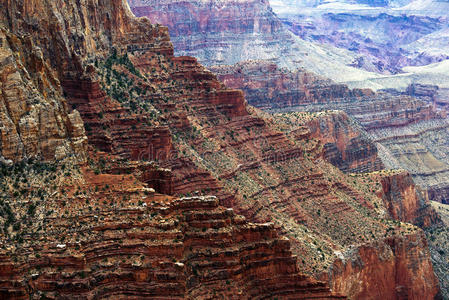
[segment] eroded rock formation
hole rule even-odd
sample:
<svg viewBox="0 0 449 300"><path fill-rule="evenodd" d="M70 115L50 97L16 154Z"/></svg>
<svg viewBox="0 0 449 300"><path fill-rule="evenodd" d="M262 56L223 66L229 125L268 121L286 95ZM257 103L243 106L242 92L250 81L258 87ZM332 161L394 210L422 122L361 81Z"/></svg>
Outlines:
<svg viewBox="0 0 449 300"><path fill-rule="evenodd" d="M261 108L277 112L302 111L310 111L314 112L330 109L336 109L344 111L361 125L361 129L367 131L366 141L370 144L375 144L380 149L382 162L388 168L399 168L408 170L420 186L428 191L431 199L443 202L447 202L448 192L447 172L448 164L446 152L447 123L444 111L434 109L437 99L436 88L431 86L413 85L408 89L407 95L400 93L382 92L374 93L369 90L349 89L346 85L336 84L305 71L292 72L284 69L280 69L274 64L261 61L249 61L230 66L218 66L211 68L226 85L232 88L243 88L249 103ZM334 164L340 167L338 149L329 145L328 151L335 154ZM367 143L353 146L367 149ZM415 96L420 98L413 98L409 95ZM374 152L374 146L370 146Z"/></svg>
<svg viewBox="0 0 449 300"><path fill-rule="evenodd" d="M156 1L150 2L143 0L131 0L129 3L134 14L139 17L146 16L154 23L163 24L169 28L172 40L176 47L177 53L181 55L189 55L199 58L204 65L233 64L243 60L251 59L254 55L263 56L259 58L281 60L277 54L278 51L290 52L289 48L294 44L294 40L271 10L268 1L217 1L213 0L201 2L193 1ZM245 50L240 46L246 43ZM190 21L184 23L186 17ZM287 59L292 61L292 56Z"/></svg>
<svg viewBox="0 0 449 300"><path fill-rule="evenodd" d="M363 286L356 289L336 288L331 293L328 284L311 279L328 271L342 253L354 248L361 251L377 240L373 255L382 256L378 249L395 249L389 259L402 276L393 279L385 290L368 291L377 296L400 298L405 289L411 297L433 298L437 293L438 287L424 242L416 242L421 230L413 225L393 220L384 201L379 195L382 184L366 174L354 175L345 174L324 160L320 134L309 138L291 135L289 125L247 105L241 91L227 88L192 57L174 57L167 29L131 16L125 1L26 1L6 3L1 19L5 30L20 37L27 35L40 48L44 59L59 82L57 93L67 101L63 106L70 118L76 119L78 110L90 141L86 163L71 157L56 162L28 161L2 167L1 211L2 215L0 292L8 298L48 297L121 298L129 297L210 298L221 297L256 298L339 298L338 290L357 298L367 295ZM414 244L421 255L409 257L390 239ZM365 275L368 283L386 275L381 272L369 276L369 269L357 269ZM348 273L343 276L346 286L353 286L359 280ZM269 224L251 224L231 210L244 215L250 222L263 221ZM72 126L78 134L82 132L80 124Z"/></svg>
<svg viewBox="0 0 449 300"><path fill-rule="evenodd" d="M378 156L378 152L375 145L358 125L349 118L347 114L341 111L326 111L328 112L310 113L294 113L276 114L274 115L277 120L288 125L289 132L287 134L295 136L299 139L305 140L315 139L319 141L322 146L323 156L326 160L344 172L354 172L358 173L363 172L377 171L383 169L383 164Z"/></svg>
<svg viewBox="0 0 449 300"><path fill-rule="evenodd" d="M2 39L2 47L10 51L28 33L27 42L13 60L5 57L5 63L15 63L33 51L33 43L40 49L41 63L46 69L36 69L26 65L19 68L29 83L18 82L20 72L12 68L6 68L3 92L6 118L13 119L15 127L25 123L19 137L4 131L1 147L3 156L18 161L31 156L50 161L28 160L10 166L2 165L2 216L1 295L6 298L19 299L34 297L99 297L151 297L194 298L229 297L237 295L241 298L267 297L298 298L333 298L327 286L299 273L295 258L291 253L288 240L279 237L272 224L251 225L228 209L218 207L218 198L201 196L179 199L154 192L174 193L177 187L170 170L144 163L144 159L165 161L170 159L173 138L169 126L191 129L190 120L168 104L163 111L171 110L177 118L162 117L156 109L144 114L128 102L124 106L112 91L112 84L121 83L117 75L120 69L106 69L114 74L116 80L100 87L102 76L93 66L110 55L114 66L117 53L148 53L172 59L177 64L190 66L193 70L176 73L172 68L170 76L210 82L208 89L218 89L213 93L204 93L207 100L225 117L237 117L247 114L242 92L223 89L215 79L191 58L174 59L166 28L153 26L146 20L137 20L132 17L124 1L117 0L99 5L91 0L84 3L43 2L26 1L7 3L1 19L6 33L16 44ZM37 107L44 110L37 124L32 118L23 121L23 115L35 108L25 105L34 98L28 93L22 98L8 98L8 94L21 93L32 87L30 76L36 77L34 84L41 89L37 104L47 97L54 100L52 105ZM168 82L160 68L166 66L158 60L158 81ZM51 132L53 115L59 122L58 134ZM83 119L92 149L87 153ZM140 88L155 92L154 81ZM43 146L34 150L28 140L41 138L33 143ZM191 108L210 109L201 102ZM126 76L139 76L139 72L132 69ZM129 67L132 63L125 59L122 63ZM88 161L67 155L76 154ZM41 130L42 123L50 127ZM23 202L29 209L21 209ZM127 90L126 98L133 95ZM127 159L140 159L134 163ZM53 142L53 148L45 145ZM20 183L12 184L18 178ZM190 184L189 188L200 186ZM7 90L11 86L17 90Z"/></svg>
<svg viewBox="0 0 449 300"><path fill-rule="evenodd" d="M3 26L0 30L1 91L0 110L0 158L16 162L26 158L38 158L46 160L61 159L70 155L77 155L80 161L84 160L87 143L82 121L77 111L70 112L66 107L66 101L61 94L60 83L53 70L44 57L41 49L32 39L17 35L8 31Z"/></svg>

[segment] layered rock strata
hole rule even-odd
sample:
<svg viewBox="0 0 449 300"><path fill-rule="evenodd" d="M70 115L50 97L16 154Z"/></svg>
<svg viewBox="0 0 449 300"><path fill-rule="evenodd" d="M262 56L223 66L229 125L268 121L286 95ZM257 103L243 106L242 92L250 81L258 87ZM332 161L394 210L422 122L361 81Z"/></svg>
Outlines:
<svg viewBox="0 0 449 300"><path fill-rule="evenodd" d="M411 85L407 95L400 93L395 94L384 92L374 93L368 90L351 90L347 86L336 84L304 71L292 72L280 69L273 64L265 63L261 61L251 61L231 66L219 66L211 68L228 87L243 89L250 103L261 108L277 112L300 111L318 111L330 109L342 110L357 121L368 134L366 138L371 144L375 143L380 150L383 163L388 168L405 169L411 173L420 186L428 191L431 199L445 202L447 198L447 184L446 179L447 159L445 153L446 122L444 113L434 110L437 88L419 85ZM335 165L342 166L337 160L333 159ZM327 149L332 152L339 152L332 148ZM410 94L419 98L411 98Z"/></svg>
<svg viewBox="0 0 449 300"><path fill-rule="evenodd" d="M234 214L232 210L219 207L217 197L194 197L164 202L163 195L146 193L145 189L130 186L126 189L111 185L114 192L108 195L111 209L101 204L106 195L92 194L87 198L96 206L100 204L100 211L95 214L86 209L77 211L70 210L69 216L50 216L42 220L48 235L38 235L42 241L36 243L28 234L23 237L24 246L32 246L12 250L14 259L4 250L0 259L1 271L0 294L7 299L26 299L30 297L65 298L125 298L134 297L145 298L164 297L174 299L198 299L218 297L231 298L237 295L241 299L265 298L279 297L285 299L340 299L344 297L331 296L325 284L300 275L290 249L289 241L278 237L272 224L259 225L248 223L241 217ZM102 185L99 181L116 182L113 176L100 175L91 177L87 188ZM128 203L119 205L115 201L124 195L129 195ZM72 207L82 203L79 197L69 197Z"/></svg>
<svg viewBox="0 0 449 300"><path fill-rule="evenodd" d="M171 38L178 54L197 57L204 65L232 64L249 59L256 55L264 59L282 60L277 53L282 52L291 54L289 49L294 44L294 40L271 10L268 1L207 1L203 2L187 1L162 1L150 2L143 0L131 0L129 3L134 14L139 17L146 16L154 23L163 24L169 28ZM292 61L292 56L287 59Z"/></svg>
<svg viewBox="0 0 449 300"><path fill-rule="evenodd" d="M333 79L339 82L358 81L364 78L378 77L377 74L360 70L350 64L358 57L353 53L328 46L322 47L315 43L306 41L296 36L285 27L272 9L269 1L239 0L228 0L224 1L212 0L203 1L191 0L186 1L168 0L149 1L145 0L129 0L130 7L136 16L146 16L154 23L158 23L168 27L177 55L188 55L197 57L202 64L207 66L224 65L231 65L247 60L258 59L274 63L279 66L293 70L303 67L316 73Z"/></svg>
<svg viewBox="0 0 449 300"><path fill-rule="evenodd" d="M333 289L332 295L326 285L309 278L327 272L338 257L336 253L363 247L377 241L387 246L389 238L413 242L422 231L413 225L393 220L382 198L378 196L382 184L363 175L356 176L345 174L324 160L320 142L317 138L305 139L285 134L276 120L247 105L242 92L224 87L215 76L190 57L174 57L166 28L150 25L147 20L132 18L123 1L115 0L99 5L94 1L74 2L25 1L9 4L2 15L3 24L16 34L29 31L62 84L70 109L78 109L91 139L87 163L81 166L70 160L49 165L29 162L2 168L2 266L2 293L8 297L71 297L76 294L86 298L127 297L212 298L237 296L241 298L329 298L348 290L332 283L334 277L328 279ZM402 258L399 250L390 260L397 264L406 263L400 274L380 295L399 297L404 289L413 297L431 300L438 292L438 283L429 264L430 259L424 243L417 243L422 255ZM252 221L271 221L272 225L250 225L219 204L226 204ZM361 287L351 290L351 296L378 295L377 290L366 290ZM36 13L42 20L36 32L31 30ZM373 282L386 275L380 272L366 279ZM356 278L345 275L347 285L355 284ZM159 149L156 155L144 145ZM202 197L214 193L218 198Z"/></svg>
<svg viewBox="0 0 449 300"><path fill-rule="evenodd" d="M358 125L349 118L348 115L341 111L327 111L329 112L309 113L296 113L274 114L275 119L283 123L288 126L288 134L298 138L300 140L306 140L315 139L319 141L322 146L323 156L326 160L343 171L356 173L377 171L383 169L384 167L378 155L377 149L375 145Z"/></svg>
<svg viewBox="0 0 449 300"><path fill-rule="evenodd" d="M11 166L2 165L2 239L1 295L7 298L51 297L113 298L140 297L201 298L238 296L242 298L333 298L325 284L300 275L287 239L279 239L272 225L249 224L230 210L218 206L218 199L214 197L175 198L154 192L174 193L176 189L171 171L145 164L142 160L169 160L172 147L172 137L169 126L190 128L189 119L181 113L175 118L168 118L140 112L128 102L124 105L115 93L107 94L103 90L111 92L111 84L120 83L117 74L121 69L106 69L115 75L117 82L109 82L100 88L102 76L93 66L111 54L112 59L124 53L153 53L160 58L168 56L181 65L186 63L192 67L191 80L212 80L207 88L220 89L207 98L225 117L237 117L247 113L241 91L224 90L217 81L191 58L174 59L166 28L152 26L145 20L134 20L123 1L116 0L97 7L95 3L16 2L7 4L1 22L15 34L27 32L31 23L38 29L27 38L39 46L49 69L44 72L55 75L55 94L66 98L60 103L62 117L66 112L73 138L80 137L84 147L72 148L79 155L87 154L82 117L92 149L88 154L88 165L78 165L84 161L71 158L52 165L30 160ZM141 88L153 91L156 80L168 82L159 68L157 78ZM5 139L1 149L6 157L12 141ZM173 78L187 78L190 71L172 74ZM59 158L49 151L43 159L54 160ZM41 14L41 23L33 23L35 14ZM177 113L169 103L163 111ZM133 68L126 76L140 76ZM14 160L22 159L21 153L12 153ZM55 113L64 130L64 119ZM210 109L199 102L196 109ZM37 138L39 131L32 131L31 137ZM123 64L130 66L130 61L124 59ZM118 49L110 48L109 43L115 44ZM131 164L127 159L140 159ZM20 183L12 184L19 177ZM69 138L61 134L63 140Z"/></svg>
<svg viewBox="0 0 449 300"><path fill-rule="evenodd" d="M229 88L238 88L244 91L249 103L255 106L266 110L281 111L321 111L331 109L343 110L360 122L365 130L393 127L400 127L424 120L428 120L437 117L431 105L425 102L403 95L394 96L388 93L375 93L368 89L350 89L345 85L336 83L313 74L304 70L299 70L294 72L279 68L274 64L262 61L247 61L231 66L217 66L210 68Z"/></svg>
<svg viewBox="0 0 449 300"><path fill-rule="evenodd" d="M59 81L42 52L41 48L28 38L14 34L1 27L0 32L1 89L0 112L0 160L16 162L28 158L38 158L46 160L61 159L71 155L77 155L80 161L84 160L87 143L82 120L77 111L69 111L66 107L66 101L62 95Z"/></svg>
<svg viewBox="0 0 449 300"><path fill-rule="evenodd" d="M446 152L447 147L448 121L444 119L438 120L438 119L419 123L403 128L391 129L387 131L380 129L371 131L370 133L374 141L378 143L379 153L386 166L390 168L403 168L409 171L418 185L427 190L431 200L447 203L448 195L448 160Z"/></svg>

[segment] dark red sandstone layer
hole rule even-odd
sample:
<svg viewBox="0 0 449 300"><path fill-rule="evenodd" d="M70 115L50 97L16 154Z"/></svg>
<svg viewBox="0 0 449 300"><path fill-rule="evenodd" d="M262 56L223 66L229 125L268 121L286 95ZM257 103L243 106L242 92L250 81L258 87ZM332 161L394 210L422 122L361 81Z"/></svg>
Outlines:
<svg viewBox="0 0 449 300"><path fill-rule="evenodd" d="M15 166L2 169L2 209L8 216L3 217L1 291L7 297L26 298L30 296L102 298L219 298L333 298L327 286L299 273L304 272L317 276L330 268L341 253L353 248L362 250L377 240L381 244L373 248L375 255L382 256L382 248L399 249L390 239L413 243L421 231L410 224L393 221L382 198L376 195L382 186L363 175L356 177L345 174L323 160L320 140L315 138L309 140L284 134L275 120L246 105L242 92L225 88L212 74L190 57L174 58L166 29L129 15L123 1L116 0L98 4L90 1L87 6L75 3L25 1L8 5L2 20L4 26L17 35L22 31L29 32L62 83L59 93L67 98L68 110L75 108L83 118L91 147L107 153L88 152L87 164L79 167L72 161L57 162L55 167L43 165ZM386 276L385 272L373 273L363 266L355 272L343 272L343 276L332 275L327 278L334 292L359 298L369 295L400 299L405 289L410 297L432 299L438 292L438 285L431 266L425 243L418 242L415 249L422 255L409 257L400 249L390 256L391 264L405 266L384 290L365 286ZM250 220L270 221L274 224L252 225L219 204L230 206ZM31 13L41 13L40 32L28 30L34 20ZM356 272L366 273L363 285L356 286ZM55 56L62 59L62 65L49 59ZM65 27L68 22L82 37ZM202 194L215 194L218 198L197 196ZM59 22L55 15L64 16L65 22ZM344 287L333 282L346 282ZM37 176L38 169L46 176ZM348 291L347 286L357 287Z"/></svg>
<svg viewBox="0 0 449 300"><path fill-rule="evenodd" d="M120 0L107 3L82 5L73 2L65 3L36 2L6 3L2 24L17 35L27 32L35 14L40 14L41 21L29 39L41 49L44 58L58 76L55 94L66 97L61 106L83 118L90 144L97 149L114 154L97 156L90 151L88 159L89 165L80 167L72 160L46 168L57 174L38 177L28 174L28 181L23 180L23 193L13 192L17 186L4 185L2 205L7 205L10 218L3 231L0 282L1 295L10 299L75 297L86 298L188 298L197 299L218 297L261 298L281 297L287 299L310 298L325 299L333 297L325 285L300 274L287 239L279 239L272 225L249 224L230 210L218 206L217 197L173 198L156 193L149 186L163 193L175 193L177 186L170 171L140 162L130 163L127 159L170 160L173 139L169 126L190 128L189 120L168 104L164 111L179 117L155 120L151 114L143 114L107 95L100 86L95 68L87 62L102 60L117 50L109 48L109 42L117 46L119 53L154 53L160 58L167 55L177 64L190 64L194 70L171 74L174 79L209 80L208 88L219 89L215 94L207 96L209 104L228 117L238 117L246 114L245 103L241 91L223 90L212 74L206 72L191 58L173 58L166 28L154 27L144 20L135 20ZM5 184L15 176L24 176L16 168L3 166L2 179ZM162 70L158 69L158 79L141 88L151 90L156 81L167 82ZM23 201L31 203L26 217L19 209ZM31 174L42 166L21 164ZM26 183L31 181L35 184L41 180L38 194ZM16 228L15 222L19 217L27 220L23 228ZM211 109L199 101L192 109ZM45 188L42 182L50 179L55 184ZM48 60L55 55L62 63ZM68 27L80 29L78 36ZM6 139L1 145L8 145L12 142ZM16 46L8 41L4 47ZM53 19L57 14L64 19ZM186 165L194 166L186 159ZM190 184L190 188L202 186Z"/></svg>
<svg viewBox="0 0 449 300"><path fill-rule="evenodd" d="M343 171L356 173L377 171L383 169L384 167L378 155L377 149L375 145L358 125L349 118L347 114L341 111L326 111L328 112L310 113L295 113L275 114L274 118L287 125L288 134L301 140L307 140L314 139L319 140L322 145L323 157L329 162Z"/></svg>
<svg viewBox="0 0 449 300"><path fill-rule="evenodd" d="M52 233L41 238L37 243L28 236L24 238L25 246L14 251L13 258L5 252L0 258L0 296L9 299L27 299L31 297L56 299L65 298L106 298L123 299L136 298L211 299L217 297L246 299L278 297L284 299L326 299L343 297L331 297L325 284L299 274L288 240L279 238L272 224L257 225L246 222L244 218L234 214L232 210L219 207L217 198L200 196L174 200L153 192L148 193L145 188L133 186L132 177L119 183L117 179L123 175L96 175L86 173L86 188L109 186L109 194L96 193L88 195L88 199L98 208L96 214L87 210L72 211L65 217L50 216L43 221L47 233ZM84 198L74 196L67 198L72 208L83 204ZM125 206L114 206L124 195L128 199Z"/></svg>
<svg viewBox="0 0 449 300"><path fill-rule="evenodd" d="M429 191L430 199L444 203L448 201L449 185L447 178L449 168L447 155L442 154L447 146L446 140L448 127L445 110L434 109L437 99L435 87L416 85L411 86L408 90L409 95L398 93L373 92L369 90L349 89L346 85L336 84L302 70L296 72L280 69L274 64L261 61L249 61L230 66L216 66L211 68L226 85L232 88L242 88L249 103L258 107L276 112L301 111L320 111L330 109L342 110L357 121L368 134L373 143L381 147L383 163L389 168L399 168L408 170L420 186ZM341 166L341 163L334 160L334 164ZM335 153L335 148L329 150Z"/></svg>

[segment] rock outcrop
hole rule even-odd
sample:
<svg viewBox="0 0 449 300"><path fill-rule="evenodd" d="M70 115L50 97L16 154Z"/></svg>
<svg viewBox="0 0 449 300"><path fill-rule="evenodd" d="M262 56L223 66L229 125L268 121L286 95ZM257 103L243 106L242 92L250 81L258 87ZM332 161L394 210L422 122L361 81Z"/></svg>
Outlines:
<svg viewBox="0 0 449 300"><path fill-rule="evenodd" d="M440 223L439 217L431 207L431 203L426 192L418 188L413 181L412 177L407 171L387 171L373 174L373 176L378 177L382 185L382 191L381 196L388 210L389 214L393 219L418 225L422 228L426 228L436 224Z"/></svg>
<svg viewBox="0 0 449 300"><path fill-rule="evenodd" d="M344 293L351 298L370 299L386 298L391 299L432 299L438 292L434 285L435 276L432 272L432 264L424 258L429 255L428 249L424 253L421 249L427 249L427 243L424 233L408 235L404 238L391 238L360 247L341 254L339 253L340 259L336 261L328 273L323 278L328 277L334 290ZM413 277L409 277L407 269L412 265L416 272ZM409 286L419 287L419 291L410 291ZM386 290L394 292L389 295L384 294ZM430 271L431 278L424 275Z"/></svg>
<svg viewBox="0 0 449 300"><path fill-rule="evenodd" d="M342 298L325 284L312 278L328 271L338 257L335 253L367 247L377 240L380 248L389 246L390 239L416 244L419 257L405 255L399 250L390 257L392 264L401 265L400 274L385 290L372 292L376 296L400 296L405 289L410 297L436 296L438 289L425 243L414 243L421 230L413 225L392 220L384 201L377 195L382 186L366 174L356 175L345 174L324 160L320 140L287 134L289 126L246 104L242 91L226 88L214 75L190 57L174 57L166 27L151 25L148 20L133 18L123 0L105 2L45 1L38 2L25 0L7 4L1 15L2 25L12 34L27 36L42 49L42 56L61 85L59 92L68 102L64 107L75 120L78 112L84 122L89 142L86 162L82 163L69 156L64 160L45 163L36 159L1 168L1 207L0 292L8 298L50 297L115 298L260 298ZM364 289L348 291L340 289L356 298L365 296ZM359 279L346 275L345 283L349 286ZM371 277L365 277L368 282L386 274L379 273ZM424 286L418 285L422 278L428 279ZM83 132L78 123L73 132ZM252 224L255 220L269 224ZM245 216L249 222L231 211ZM414 266L422 267L418 273Z"/></svg>
<svg viewBox="0 0 449 300"><path fill-rule="evenodd" d="M265 110L284 111L321 111L331 109L343 110L360 122L365 130L393 127L399 127L431 119L437 116L431 105L426 102L404 95L392 95L388 93L375 93L368 89L350 89L345 85L336 83L313 74L304 70L299 70L294 72L279 68L274 64L262 61L249 61L230 66L217 66L210 68L228 87L242 89L245 93L248 103Z"/></svg>
<svg viewBox="0 0 449 300"><path fill-rule="evenodd" d="M16 58L26 59L37 45L45 69L36 70L26 64L11 73L5 73L4 96L5 116L24 126L18 138L3 129L2 152L6 159L18 160L35 156L37 160L24 160L20 164L2 165L1 220L2 218L0 289L1 296L9 299L77 297L87 298L162 297L194 299L220 297L258 298L277 297L297 299L306 298L344 298L331 294L326 284L300 274L288 240L279 237L272 224L258 225L249 223L228 209L219 206L218 198L200 196L180 199L159 193L172 194L179 190L171 171L142 160L167 161L172 160L173 140L172 130L179 128L191 130L192 126L188 117L167 101L168 92L154 87L157 81L167 84L172 80L181 85L167 89L176 96L185 89L183 80L197 80L203 90L201 100L190 107L207 113L212 105L222 117L235 118L248 114L242 92L224 89L211 73L207 72L192 58L174 58L166 29L132 17L124 1L116 0L100 5L93 1L85 3L23 1L5 4L1 19L7 35L19 46L17 40L28 39ZM163 96L156 101L160 110L140 106L143 101L131 104L132 91L118 95L115 86L123 90L122 76L144 78L140 73L153 65L158 67L151 82L139 87L155 96ZM27 85L32 89L31 76L43 96L55 100L49 106L40 105L39 123L30 117L24 121L23 115L34 109L27 102L38 104L44 100L26 94L15 104L13 95L24 91L7 90L19 83L20 73L28 79ZM141 71L125 69L134 65L126 56L139 53ZM164 78L165 63L170 62L182 67L182 73L170 68L170 78ZM53 117L59 122L58 135L51 131ZM89 138L90 150L88 154L84 126ZM19 150L32 147L31 141L43 148ZM202 173L187 159L187 165ZM199 184L190 183L189 188L200 188ZM157 55L156 61L149 59L150 55ZM111 81L102 82L107 76Z"/></svg>
<svg viewBox="0 0 449 300"><path fill-rule="evenodd" d="M197 57L204 65L233 64L243 60L251 59L255 54L264 59L274 59L280 62L278 52L288 52L294 41L280 21L270 9L268 1L217 1L213 0L201 2L197 1L155 1L150 3L143 0L130 0L129 4L134 14L139 17L146 16L154 23L163 24L169 28L171 38L179 55L188 55ZM245 43L245 50L241 47Z"/></svg>
<svg viewBox="0 0 449 300"><path fill-rule="evenodd" d="M82 121L78 112L66 110L66 101L62 95L59 81L43 55L41 48L28 38L14 34L1 27L0 32L1 89L0 112L0 155L3 159L17 162L27 158L38 158L46 160L61 159L70 155L77 155L80 161L84 161L87 142Z"/></svg>
<svg viewBox="0 0 449 300"><path fill-rule="evenodd" d="M91 298L164 297L174 299L198 299L218 297L231 298L237 295L241 299L272 297L291 299L317 298L322 299L340 299L344 297L331 296L325 284L300 275L287 239L279 238L271 223L259 225L248 223L230 209L219 207L217 198L199 196L162 203L163 195L144 193L146 189L131 187L124 188L110 185L114 192L109 195L109 209L99 203L103 195L89 195L90 202L102 207L96 215L88 210L70 211L69 216L52 216L42 220L51 235L39 235L42 241L35 243L26 235L23 241L26 245L35 245L27 252L13 251L15 260L4 250L0 258L1 271L0 296L9 299L26 299L30 297L69 298ZM87 175L91 178L86 188L92 188L94 182L101 186L101 180L110 183L115 181L114 176L100 175L96 177ZM125 207L110 205L124 195L131 196ZM80 202L79 197L70 198L72 205Z"/></svg>
<svg viewBox="0 0 449 300"><path fill-rule="evenodd" d="M371 130L370 133L374 141L377 142L379 153L383 161L388 168L401 168L405 169L411 173L416 183L423 189L427 190L431 200L447 203L449 186L448 177L449 163L446 151L447 147L447 136L449 133L449 122L445 119L433 119L401 128L396 128L387 130L383 129Z"/></svg>
<svg viewBox="0 0 449 300"><path fill-rule="evenodd" d="M277 67L273 64L260 61L250 61L231 66L218 66L211 68L226 85L232 88L240 88L244 91L249 103L258 107L275 112L306 111L314 112L331 109L342 110L357 121L368 134L366 140L370 144L375 144L380 149L382 162L387 168L404 169L410 172L420 186L428 191L431 199L443 202L448 198L447 168L448 164L445 152L447 129L444 111L434 109L438 98L435 87L419 85L411 85L406 94L401 93L382 92L374 93L369 90L349 89L346 85L336 84L304 71L291 72ZM327 151L335 156L334 164L342 167L337 149L329 145ZM366 143L353 146L367 149Z"/></svg>
<svg viewBox="0 0 449 300"><path fill-rule="evenodd" d="M318 44L306 41L296 36L285 27L272 9L269 1L241 0L208 0L204 1L192 0L183 1L173 0L158 0L149 2L145 0L128 0L131 8L137 17L146 16L154 23L158 23L168 27L177 55L187 55L197 57L202 64L208 67L218 65L231 65L248 60L260 59L294 71L301 67L305 68L323 76L331 78L339 82L358 81L362 78L377 77L376 74L360 70L350 64L355 60L356 56L332 47L323 48Z"/></svg>
<svg viewBox="0 0 449 300"><path fill-rule="evenodd" d="M311 113L297 113L275 114L275 120L287 124L290 132L286 133L295 136L301 139L314 139L319 141L322 146L323 156L326 160L343 171L356 173L377 171L385 168L377 154L377 149L375 145L358 125L353 121L351 121L346 113L339 111L327 111L329 112Z"/></svg>

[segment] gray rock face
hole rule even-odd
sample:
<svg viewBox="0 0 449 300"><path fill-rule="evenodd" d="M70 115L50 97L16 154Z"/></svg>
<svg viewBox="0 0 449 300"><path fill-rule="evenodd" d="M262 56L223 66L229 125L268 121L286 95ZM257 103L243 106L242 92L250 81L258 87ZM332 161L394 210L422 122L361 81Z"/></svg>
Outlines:
<svg viewBox="0 0 449 300"><path fill-rule="evenodd" d="M215 0L199 1L195 0L185 1L159 0L150 2L142 0L129 0L130 6L135 15L148 17L153 23L159 23L169 27L171 39L174 45L176 54L194 56L203 64L207 66L222 65L232 65L242 61L258 59L272 62L281 67L295 70L301 67L339 82L355 81L378 76L379 75L351 66L356 57L352 53L330 46L322 47L315 43L306 41L291 33L283 24L273 11L268 1L253 1L231 0L221 1Z"/></svg>

